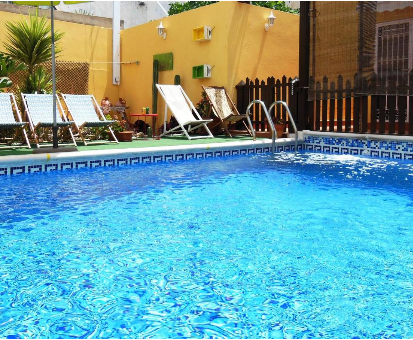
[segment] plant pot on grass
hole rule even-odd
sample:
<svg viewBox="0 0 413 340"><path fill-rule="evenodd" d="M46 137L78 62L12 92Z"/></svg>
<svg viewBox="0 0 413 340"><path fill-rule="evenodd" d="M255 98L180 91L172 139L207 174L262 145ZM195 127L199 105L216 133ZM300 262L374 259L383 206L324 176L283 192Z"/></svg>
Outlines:
<svg viewBox="0 0 413 340"><path fill-rule="evenodd" d="M114 132L114 133L116 137L119 142L130 142L132 141L133 131L122 131L118 132ZM111 134L109 134L109 140L113 140L113 138Z"/></svg>
<svg viewBox="0 0 413 340"><path fill-rule="evenodd" d="M119 142L131 142L132 140L133 131L127 131L126 128L126 122L124 119L114 123L111 127L116 137ZM109 133L109 140L113 140L113 136Z"/></svg>

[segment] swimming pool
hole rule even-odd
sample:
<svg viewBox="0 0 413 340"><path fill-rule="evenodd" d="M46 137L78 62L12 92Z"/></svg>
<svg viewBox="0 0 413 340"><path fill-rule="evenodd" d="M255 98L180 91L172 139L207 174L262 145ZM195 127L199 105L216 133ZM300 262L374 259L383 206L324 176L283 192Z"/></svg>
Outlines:
<svg viewBox="0 0 413 340"><path fill-rule="evenodd" d="M2 212L0 223L0 338L88 338L181 338L185 337L250 338L407 338L413 335L413 163L338 155L281 153L276 155L236 156L224 160L213 158L176 163L166 163L35 174L0 178Z"/></svg>

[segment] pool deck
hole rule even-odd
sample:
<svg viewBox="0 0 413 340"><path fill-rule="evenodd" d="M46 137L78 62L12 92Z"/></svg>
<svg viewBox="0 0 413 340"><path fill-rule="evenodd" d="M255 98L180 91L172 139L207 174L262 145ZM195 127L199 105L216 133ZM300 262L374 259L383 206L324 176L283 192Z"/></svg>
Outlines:
<svg viewBox="0 0 413 340"><path fill-rule="evenodd" d="M147 139L141 139L130 142L95 144L84 146L79 144L76 151L63 153L65 146L60 146L58 152L52 152L51 148L45 149L41 148L42 153L33 153L36 149L18 148L0 149L0 176L25 173L46 172L59 170L128 165L177 161L206 158L268 153L272 151L272 139L258 138L254 142L250 136L235 136L231 138L224 136L215 136L215 138L189 140L184 137L165 137L159 140ZM274 152L288 152L296 150L370 157L413 161L413 138L409 136L384 136L342 133L336 134L308 131L298 132L298 142L295 148L294 134L290 134L285 138L280 138L275 140Z"/></svg>
<svg viewBox="0 0 413 340"><path fill-rule="evenodd" d="M61 151L56 152L49 147L44 149L43 153L34 153L35 149L20 148L12 149L4 149L0 151L0 176L39 172L46 172L60 170L129 165L187 160L214 157L221 157L259 153L269 153L272 149L272 139L260 138L255 141L249 136L238 136L231 138L218 136L214 138L189 140L183 137L169 137L158 140L148 139L135 140L131 142L96 144L85 146L79 145L76 151L64 151L65 146L58 147ZM291 138L281 138L276 140L275 151L290 151L294 149L295 141ZM297 149L302 149L303 139L297 145ZM73 150L73 146L69 148Z"/></svg>
<svg viewBox="0 0 413 340"><path fill-rule="evenodd" d="M205 149L238 146L247 146L256 144L270 146L272 141L266 138L257 138L255 142L250 136L235 136L231 138L224 136L217 136L219 137L189 140L185 137L166 137L159 140L149 139L140 139L129 142L121 142L117 143L111 142L105 142L84 146L83 143L78 143L77 151L69 152L64 151L69 147L73 149L73 145L67 146L63 145L59 145L59 149L63 152L50 152L51 144L46 147L37 148L32 145L32 149L24 148L10 148L0 149L0 163L11 162L20 160L41 159L46 157L51 158L70 158L86 156L113 155L150 152L187 150L200 148ZM276 140L276 145L290 145L294 143L294 138L280 138ZM44 152L37 152L43 150Z"/></svg>
<svg viewBox="0 0 413 340"><path fill-rule="evenodd" d="M98 155L103 150L132 151L129 149L136 149L155 148L187 146L226 143L251 142L252 138L248 136L235 136L231 138L224 136L216 136L218 137L210 138L189 140L185 137L164 137L159 140L149 139L143 139L133 140L132 142L106 143L92 144L85 146L80 142L77 147L78 151L75 154L87 151L96 151ZM0 149L0 159L4 156L12 156L33 155L33 151L38 149L32 145L32 149L24 148L11 148ZM63 149L67 147L63 145L59 145L59 149ZM257 138L257 140L267 140L263 138Z"/></svg>

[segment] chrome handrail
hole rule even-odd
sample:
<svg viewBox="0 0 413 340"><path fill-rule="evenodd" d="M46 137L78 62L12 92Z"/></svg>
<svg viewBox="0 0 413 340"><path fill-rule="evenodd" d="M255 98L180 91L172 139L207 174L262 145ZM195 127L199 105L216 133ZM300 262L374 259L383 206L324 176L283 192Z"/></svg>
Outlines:
<svg viewBox="0 0 413 340"><path fill-rule="evenodd" d="M267 116L268 124L270 125L272 137L272 153L275 153L275 137L277 133L275 130L275 127L273 122L271 118L263 101L259 100L254 100L248 105L247 109L247 113L248 123L250 124L254 140L255 140L255 131L252 127L252 125L249 117L250 113L251 106L255 104L260 104L264 110L265 115Z"/></svg>
<svg viewBox="0 0 413 340"><path fill-rule="evenodd" d="M275 101L275 102L271 104L268 110L268 113L271 113L271 111L274 107L276 104L280 104L284 106L285 107L287 111L289 116L289 120L292 125L295 132L295 152L297 151L298 137L298 133L297 128L291 113L289 109L287 104L283 101ZM267 119L272 121L267 115Z"/></svg>

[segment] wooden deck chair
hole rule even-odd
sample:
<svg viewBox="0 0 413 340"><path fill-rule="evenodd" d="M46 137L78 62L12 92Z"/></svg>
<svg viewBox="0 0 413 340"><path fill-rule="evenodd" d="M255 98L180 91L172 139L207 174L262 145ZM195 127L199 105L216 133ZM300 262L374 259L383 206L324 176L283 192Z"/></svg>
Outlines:
<svg viewBox="0 0 413 340"><path fill-rule="evenodd" d="M165 85L155 84L159 91L165 102L165 121L166 123L167 111L168 106L172 114L178 123L179 125L165 132L166 128L164 128L164 133L160 135L162 136L173 133L175 131L182 135L183 134L189 139L210 138L214 138L207 125L213 119L208 119L206 120L201 117L189 99L180 85ZM188 133L202 126L208 135L196 136L190 136ZM192 113L192 110L195 114L195 117Z"/></svg>
<svg viewBox="0 0 413 340"><path fill-rule="evenodd" d="M233 137L232 136L228 128L228 125L236 122L242 120L244 125L251 136L252 136L252 132L245 122L245 119L247 119L247 115L241 115L238 111L236 107L229 96L224 87L212 86L202 86L202 88L205 92L208 100L209 100L211 109L214 115L218 117L220 121L210 127L212 129L218 125L222 123L226 133L229 137Z"/></svg>
<svg viewBox="0 0 413 340"><path fill-rule="evenodd" d="M14 96L12 93L0 93L0 129L15 129L16 132L15 137L8 145L2 146L2 148L9 147L24 147L31 148L27 135L25 128L28 122L23 122ZM23 143L20 145L13 145L12 143L17 136L20 129L23 139ZM14 105L14 110L12 109Z"/></svg>
<svg viewBox="0 0 413 340"><path fill-rule="evenodd" d="M115 120L107 120L101 110L93 95L83 95L61 94L68 109L68 113L75 124L75 128L82 139L85 145L87 145L86 139L87 135L87 128L94 127L107 127L114 141L104 141L104 143L109 142L113 142L118 143L118 141L110 126L112 124L116 122ZM102 141L93 141L88 144L95 143L102 143Z"/></svg>
<svg viewBox="0 0 413 340"><path fill-rule="evenodd" d="M40 146L40 137L43 139L50 139L50 131L53 126L53 94L27 94L21 93L30 128L37 147L38 149ZM73 143L68 143L68 144L77 146L71 128L74 123L73 121L68 121L59 99L56 95L56 123L59 128L60 134L60 138L64 138L66 132L69 132ZM44 130L41 136L38 135L37 130L39 128L43 128ZM45 144L41 146L48 146L51 144Z"/></svg>

